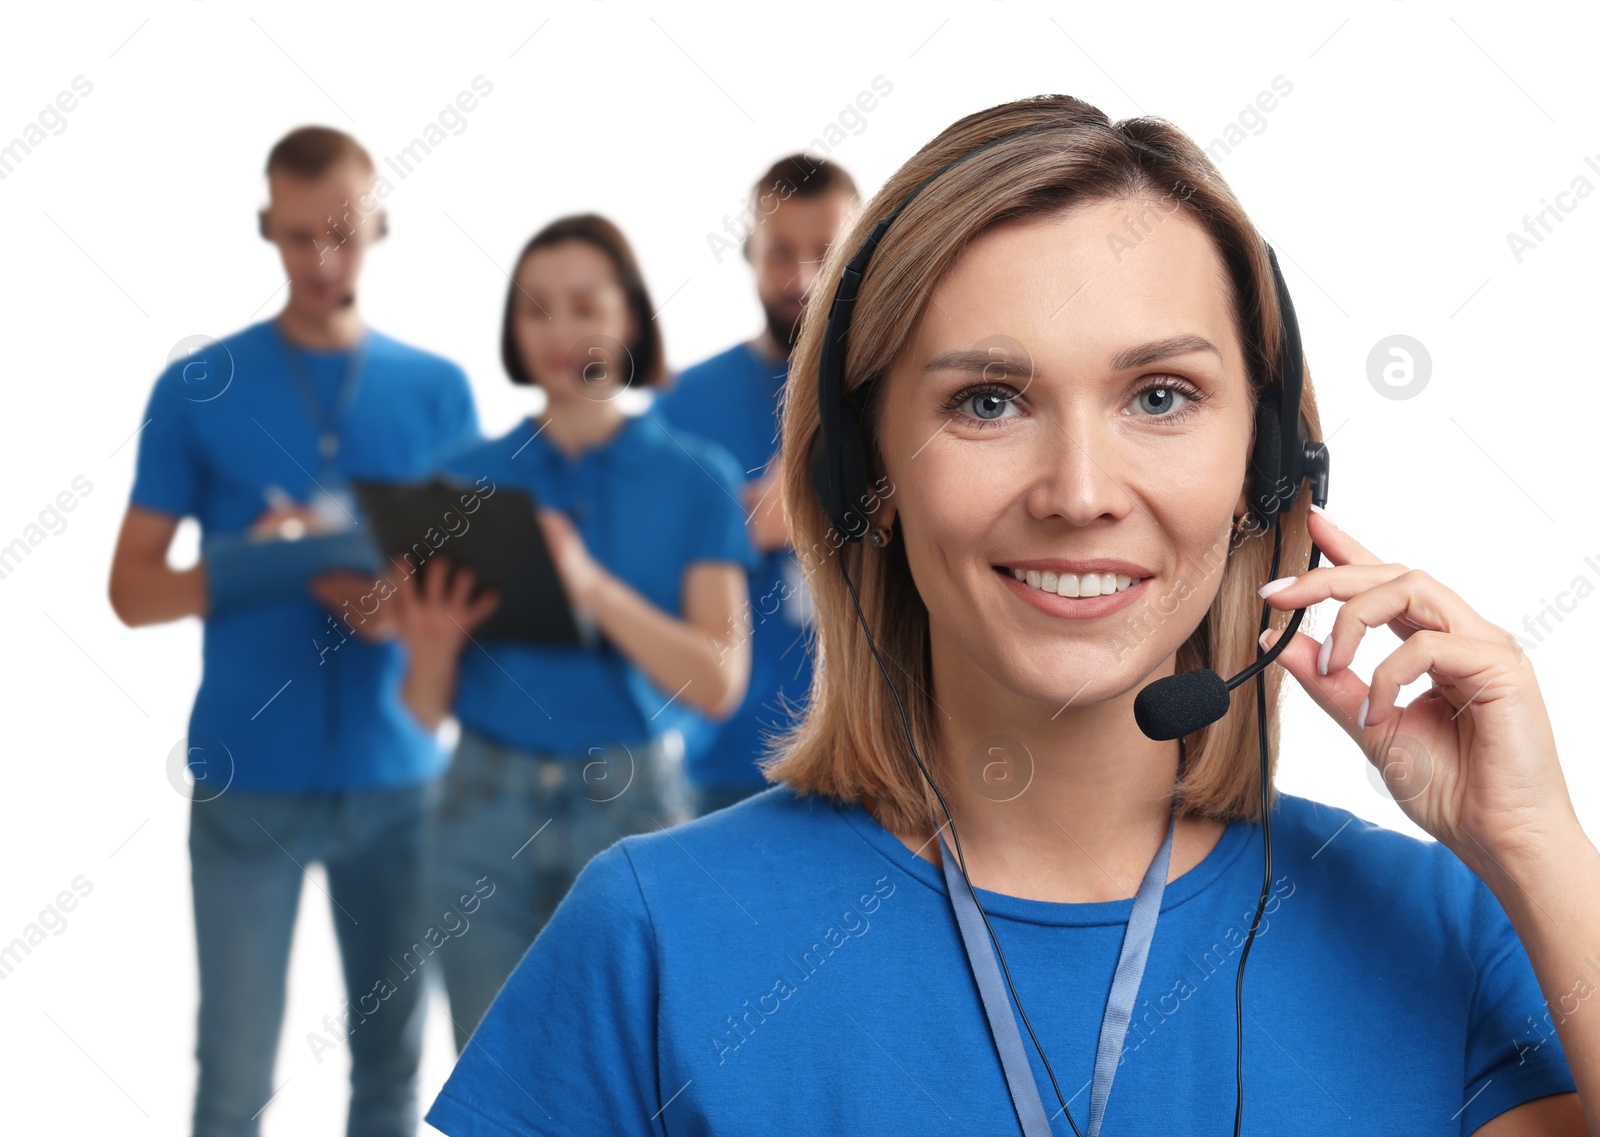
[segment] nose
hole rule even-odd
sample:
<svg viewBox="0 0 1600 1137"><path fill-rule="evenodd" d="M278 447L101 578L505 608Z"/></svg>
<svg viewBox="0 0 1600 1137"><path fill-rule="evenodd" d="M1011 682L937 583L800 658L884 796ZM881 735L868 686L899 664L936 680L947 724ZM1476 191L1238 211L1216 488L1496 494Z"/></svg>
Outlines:
<svg viewBox="0 0 1600 1137"><path fill-rule="evenodd" d="M344 270L343 246L336 235L330 235L329 239L321 244L314 261L314 270L319 277L330 280L338 278Z"/></svg>
<svg viewBox="0 0 1600 1137"><path fill-rule="evenodd" d="M1077 528L1124 519L1137 507L1128 479L1139 456L1131 452L1111 425L1090 421L1090 417L1060 414L1046 420L1050 428L1038 434L1039 453L1033 467L1037 472L1027 495L1029 512L1040 521L1061 517Z"/></svg>
<svg viewBox="0 0 1600 1137"><path fill-rule="evenodd" d="M798 287L798 294L796 298L803 300L809 296L820 273L822 261L819 259L814 261L808 260L801 260L794 284Z"/></svg>

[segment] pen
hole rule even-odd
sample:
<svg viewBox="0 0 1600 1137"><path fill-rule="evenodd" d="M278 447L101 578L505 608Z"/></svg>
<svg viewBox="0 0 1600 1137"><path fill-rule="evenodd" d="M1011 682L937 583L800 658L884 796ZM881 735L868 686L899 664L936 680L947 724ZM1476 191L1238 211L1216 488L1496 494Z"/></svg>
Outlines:
<svg viewBox="0 0 1600 1137"><path fill-rule="evenodd" d="M270 509L280 511L292 511L298 508L297 503L280 487L274 484L270 484L263 488L263 495ZM276 534L280 539L295 540L304 535L306 531L305 523L299 516L292 516L284 519L277 525Z"/></svg>

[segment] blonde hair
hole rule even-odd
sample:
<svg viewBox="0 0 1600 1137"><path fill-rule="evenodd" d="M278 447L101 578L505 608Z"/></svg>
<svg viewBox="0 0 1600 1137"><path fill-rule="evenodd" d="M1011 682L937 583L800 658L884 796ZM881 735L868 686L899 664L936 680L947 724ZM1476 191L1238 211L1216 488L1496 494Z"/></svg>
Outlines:
<svg viewBox="0 0 1600 1137"><path fill-rule="evenodd" d="M1254 400L1275 379L1280 352L1280 313L1265 244L1205 153L1171 123L1149 115L1112 123L1102 111L1075 98L1055 94L1012 102L967 116L946 129L906 162L856 216L848 236L833 245L819 276L790 365L782 418L783 492L795 548L815 601L814 666L808 702L788 730L772 738L761 766L769 780L842 801L873 800L879 821L895 832L923 831L944 821L938 802L914 762L897 709L869 648L845 583L829 559L837 556L855 584L864 616L903 700L920 755L937 755L927 610L911 576L902 541L881 548L845 540L826 518L811 479L809 456L819 428L818 369L827 311L844 266L874 226L947 162L1020 130L1031 133L1001 141L948 170L921 191L888 230L872 257L855 302L844 366L844 391L858 395L863 384L885 377L908 342L936 285L968 245L1001 221L1054 215L1090 201L1151 198L1184 187L1178 208L1207 232L1225 265ZM1177 652L1177 671L1209 667L1227 678L1255 660L1261 603L1256 591L1270 576L1274 541L1258 520L1235 548L1210 550L1194 571L1205 579L1225 561L1218 592L1206 616ZM1183 813L1223 820L1260 817L1259 731L1253 690L1233 700L1227 716L1186 738ZM1282 513L1282 576L1308 563L1311 543L1304 524L1310 495L1302 492L1291 509ZM1265 671L1269 763L1275 769L1282 668ZM1310 441L1321 440L1320 418L1307 370L1301 406ZM863 412L870 467L883 469L871 426L877 398ZM1274 612L1271 626L1282 628L1292 613Z"/></svg>

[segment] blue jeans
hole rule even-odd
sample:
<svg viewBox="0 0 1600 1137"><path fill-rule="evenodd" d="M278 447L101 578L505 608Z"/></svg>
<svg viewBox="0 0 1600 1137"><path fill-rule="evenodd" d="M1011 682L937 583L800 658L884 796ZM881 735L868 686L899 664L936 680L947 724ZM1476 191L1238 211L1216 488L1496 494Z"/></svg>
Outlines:
<svg viewBox="0 0 1600 1137"><path fill-rule="evenodd" d="M436 834L435 907L462 906L463 900L479 899L469 931L444 954L443 971L459 1054L500 989L589 860L624 836L669 827L687 820L681 737L673 731L657 742L590 755L538 754L503 745L464 727L439 800Z"/></svg>
<svg viewBox="0 0 1600 1137"><path fill-rule="evenodd" d="M287 964L306 865L323 861L350 1005L331 1017L331 1024L295 1024L296 1036L309 1028L335 1048L348 1044L352 1063L348 1137L415 1137L419 1117L416 1085L426 1001L423 979L413 982L390 961L402 958L429 924L427 826L440 784L435 780L406 787L284 794L231 791L210 800L192 800L189 839L200 983L198 1042L199 1077L193 1128L194 1137L256 1137L261 1112L275 1092L274 1066L284 1013ZM391 993L380 1001L371 995L383 983ZM363 1000L375 1009L368 1015L359 1010Z"/></svg>

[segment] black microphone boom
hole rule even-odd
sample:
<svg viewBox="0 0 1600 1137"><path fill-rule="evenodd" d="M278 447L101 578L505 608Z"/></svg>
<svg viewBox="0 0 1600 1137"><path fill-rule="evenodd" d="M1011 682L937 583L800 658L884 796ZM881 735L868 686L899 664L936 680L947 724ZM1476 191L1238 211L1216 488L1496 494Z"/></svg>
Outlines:
<svg viewBox="0 0 1600 1137"><path fill-rule="evenodd" d="M1202 668L1165 677L1143 687L1135 698L1134 713L1137 724L1146 736L1154 740L1167 741L1187 736L1222 718L1229 710L1231 692L1270 665L1291 641L1303 618L1306 608L1296 609L1273 648L1263 654L1237 675L1225 682L1214 670ZM1313 543L1307 571L1316 568L1320 562L1321 550Z"/></svg>

